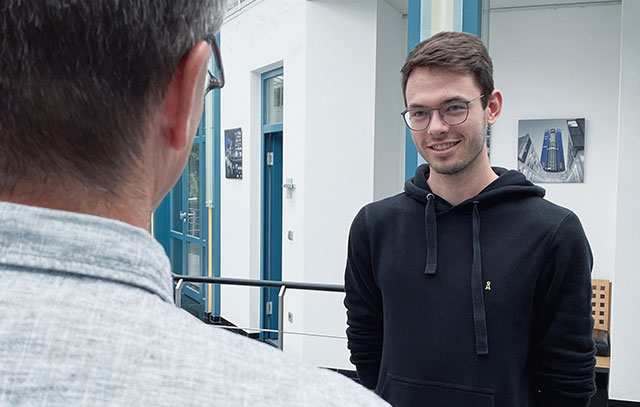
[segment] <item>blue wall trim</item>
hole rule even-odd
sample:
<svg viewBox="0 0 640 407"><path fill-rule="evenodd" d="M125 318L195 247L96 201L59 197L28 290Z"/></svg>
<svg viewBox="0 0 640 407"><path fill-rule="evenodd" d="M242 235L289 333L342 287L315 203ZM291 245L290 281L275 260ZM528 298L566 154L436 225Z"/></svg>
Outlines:
<svg viewBox="0 0 640 407"><path fill-rule="evenodd" d="M481 18L482 0L463 0L463 22L462 31L479 36L481 27Z"/></svg>
<svg viewBox="0 0 640 407"><path fill-rule="evenodd" d="M463 0L454 0L453 13L454 11L452 31L464 31L462 26L463 16ZM472 0L470 1L476 1Z"/></svg>
<svg viewBox="0 0 640 407"><path fill-rule="evenodd" d="M411 52L416 45L420 42L421 20L421 0L409 0L408 17L408 30L407 53ZM417 149L416 149L411 136L410 130L405 127L405 178L409 178L413 176L417 165Z"/></svg>
<svg viewBox="0 0 640 407"><path fill-rule="evenodd" d="M408 39L407 43L408 53L420 42L422 28L430 23L430 21L421 21L423 0L409 0L408 15ZM482 0L463 0L462 4L463 8L462 13L462 31L480 36L481 28ZM405 178L409 178L413 176L418 163L418 154L412 139L410 131L407 127L405 135ZM430 15L430 13L425 13L425 15ZM431 2L423 2L427 4Z"/></svg>
<svg viewBox="0 0 640 407"><path fill-rule="evenodd" d="M221 208L220 204L221 196L221 190L220 186L221 182L221 119L220 104L221 98L220 89L215 89L213 95L213 105L212 109L213 119L213 130L214 134L213 141L213 161L212 166L214 174L210 174L213 178L212 236L210 236L212 247L212 275L215 277L221 277L220 252L221 245L220 238ZM216 283L213 287L212 313L215 317L220 315L220 285ZM220 32L216 35L219 46L221 46Z"/></svg>

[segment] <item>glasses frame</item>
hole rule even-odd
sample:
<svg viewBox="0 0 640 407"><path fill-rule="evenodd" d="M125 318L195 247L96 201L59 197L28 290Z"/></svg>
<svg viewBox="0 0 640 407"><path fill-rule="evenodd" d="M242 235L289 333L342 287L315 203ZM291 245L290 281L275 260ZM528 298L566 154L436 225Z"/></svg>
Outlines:
<svg viewBox="0 0 640 407"><path fill-rule="evenodd" d="M220 50L216 39L215 35L211 34L206 34L203 40L208 42L211 47L213 54L216 66L217 76L212 73L211 70L207 69L208 77L204 94L206 96L210 91L223 88L225 84L224 68L223 67Z"/></svg>
<svg viewBox="0 0 640 407"><path fill-rule="evenodd" d="M431 109L417 108L408 108L404 110L401 114L407 127L411 130L416 131L421 131L426 129L429 127L434 111L438 111L440 115L441 120L449 126L455 126L463 124L468 118L469 112L469 104L485 97L483 94L479 96L470 100L464 101L456 101L447 103L439 106L439 107ZM444 114L441 109L455 103L462 103L466 105L466 113L465 118L461 121L457 123L450 123L444 118ZM425 125L421 128L415 128L411 127L410 123L410 119L407 118L407 114L416 111L424 111L429 114L428 120L427 120Z"/></svg>

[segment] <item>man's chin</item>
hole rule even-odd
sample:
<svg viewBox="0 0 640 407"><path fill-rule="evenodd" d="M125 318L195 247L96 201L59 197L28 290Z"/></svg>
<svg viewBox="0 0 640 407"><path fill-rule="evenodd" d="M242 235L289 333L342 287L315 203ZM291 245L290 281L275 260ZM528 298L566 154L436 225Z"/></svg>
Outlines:
<svg viewBox="0 0 640 407"><path fill-rule="evenodd" d="M440 175L448 175L446 176L456 175L464 171L466 166L459 164L452 163L448 164L437 163L433 164L429 163L430 171L436 173Z"/></svg>

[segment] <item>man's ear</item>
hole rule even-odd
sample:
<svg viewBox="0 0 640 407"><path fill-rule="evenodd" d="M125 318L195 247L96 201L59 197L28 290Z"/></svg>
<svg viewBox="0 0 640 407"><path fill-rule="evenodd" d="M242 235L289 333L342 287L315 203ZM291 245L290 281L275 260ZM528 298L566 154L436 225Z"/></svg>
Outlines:
<svg viewBox="0 0 640 407"><path fill-rule="evenodd" d="M497 120L501 112L502 106L503 101L501 92L495 88L488 99L487 109L487 121L489 125L494 124Z"/></svg>
<svg viewBox="0 0 640 407"><path fill-rule="evenodd" d="M164 136L169 138L169 145L178 151L189 145L191 137L195 134L196 128L202 114L204 90L204 83L207 70L207 63L210 56L210 45L205 41L199 41L182 59L173 75L171 82L161 104L161 111L163 118Z"/></svg>

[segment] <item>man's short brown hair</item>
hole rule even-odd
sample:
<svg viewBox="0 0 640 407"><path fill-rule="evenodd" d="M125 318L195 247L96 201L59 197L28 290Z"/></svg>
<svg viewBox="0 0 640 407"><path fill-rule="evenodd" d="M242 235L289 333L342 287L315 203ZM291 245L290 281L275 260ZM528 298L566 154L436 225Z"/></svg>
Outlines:
<svg viewBox="0 0 640 407"><path fill-rule="evenodd" d="M37 185L45 183L85 185L111 192L118 188L124 177L135 170L149 122L150 109L161 100L182 58L204 35L216 33L222 22L226 0L94 0L86 1L68 0L42 1L3 1L0 10L0 193L10 193L19 185Z"/></svg>
<svg viewBox="0 0 640 407"><path fill-rule="evenodd" d="M410 52L404 65L401 70L402 74L402 84L403 94L405 94L409 76L414 69L420 67L434 68L461 74L471 74L484 97L482 103L485 108L487 101L494 89L492 62L485 46L479 38L470 34L458 32L441 32L421 42Z"/></svg>

